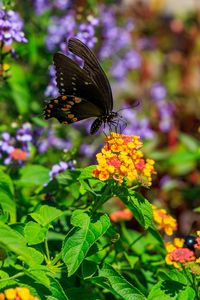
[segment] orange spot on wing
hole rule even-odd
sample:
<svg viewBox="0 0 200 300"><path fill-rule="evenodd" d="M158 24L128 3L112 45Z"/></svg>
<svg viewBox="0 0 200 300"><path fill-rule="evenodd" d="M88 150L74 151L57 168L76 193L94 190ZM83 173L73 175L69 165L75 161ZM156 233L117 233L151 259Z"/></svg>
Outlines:
<svg viewBox="0 0 200 300"><path fill-rule="evenodd" d="M74 118L74 114L69 114L66 116L70 119L73 119Z"/></svg>
<svg viewBox="0 0 200 300"><path fill-rule="evenodd" d="M74 98L75 103L80 103L81 101L81 99L77 97Z"/></svg>

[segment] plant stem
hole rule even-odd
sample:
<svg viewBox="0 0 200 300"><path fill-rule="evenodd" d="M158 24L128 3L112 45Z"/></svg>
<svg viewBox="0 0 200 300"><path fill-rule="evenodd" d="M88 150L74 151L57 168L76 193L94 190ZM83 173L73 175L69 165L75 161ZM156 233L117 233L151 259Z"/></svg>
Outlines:
<svg viewBox="0 0 200 300"><path fill-rule="evenodd" d="M47 239L46 237L44 241L45 245L45 248L46 252L47 260L50 261L50 255L48 245Z"/></svg>

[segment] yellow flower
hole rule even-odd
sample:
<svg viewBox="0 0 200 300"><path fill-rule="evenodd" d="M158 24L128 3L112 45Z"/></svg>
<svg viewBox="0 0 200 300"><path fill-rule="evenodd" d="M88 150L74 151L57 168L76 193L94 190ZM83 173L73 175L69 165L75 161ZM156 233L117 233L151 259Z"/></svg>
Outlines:
<svg viewBox="0 0 200 300"><path fill-rule="evenodd" d="M24 287L16 287L15 289L13 288L8 289L3 292L5 293L1 293L0 296L0 300L5 300L3 299L10 300L41 300L37 297L35 297L30 294L30 290L28 288Z"/></svg>
<svg viewBox="0 0 200 300"><path fill-rule="evenodd" d="M153 212L153 218L156 225L158 229L159 230L163 230L165 233L166 234L170 236L177 230L177 222L172 216L168 215L165 209L160 209L153 205L152 204Z"/></svg>
<svg viewBox="0 0 200 300"><path fill-rule="evenodd" d="M17 294L21 299L22 300L29 300L30 296L30 292L28 288L22 287L18 287L16 288Z"/></svg>
<svg viewBox="0 0 200 300"><path fill-rule="evenodd" d="M4 291L4 293L5 295L8 300L14 300L15 299L17 294L15 289L11 288L7 289Z"/></svg>
<svg viewBox="0 0 200 300"><path fill-rule="evenodd" d="M150 186L152 182L152 174L156 173L154 169L154 161L150 159L144 160L143 153L139 149L143 146L139 136L128 136L123 134L115 133L111 133L105 140L105 145L102 149L96 156L98 164L96 168L93 172L93 176L98 178L101 180L113 179L121 185L125 177L131 183L135 182L140 183L144 186Z"/></svg>

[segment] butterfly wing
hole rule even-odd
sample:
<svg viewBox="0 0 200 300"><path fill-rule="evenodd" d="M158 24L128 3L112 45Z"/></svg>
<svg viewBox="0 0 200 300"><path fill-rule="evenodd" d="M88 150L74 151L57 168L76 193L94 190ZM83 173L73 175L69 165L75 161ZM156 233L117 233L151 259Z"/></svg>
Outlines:
<svg viewBox="0 0 200 300"><path fill-rule="evenodd" d="M57 119L60 123L70 124L71 123L78 122L78 121L92 117L97 117L101 116L102 112L99 108L99 107L92 103L82 98L81 98L74 96L69 96L63 95L51 100L47 103L47 104L44 110L44 115L46 120L53 117Z"/></svg>
<svg viewBox="0 0 200 300"><path fill-rule="evenodd" d="M105 107L106 113L107 114L112 111L113 107L113 102L112 91L107 77L105 73L101 67L96 57L92 51L83 43L79 40L75 38L71 38L68 42L68 47L70 51L84 60L84 69L96 85L98 88L98 90L102 92L103 97L100 99Z"/></svg>
<svg viewBox="0 0 200 300"><path fill-rule="evenodd" d="M56 80L60 95L71 95L79 97L85 99L89 102L93 103L94 105L98 106L102 113L105 114L105 108L103 103L101 103L102 95L95 83L88 75L86 71L81 68L77 63L66 56L60 53L56 53L54 56L54 63L56 71Z"/></svg>

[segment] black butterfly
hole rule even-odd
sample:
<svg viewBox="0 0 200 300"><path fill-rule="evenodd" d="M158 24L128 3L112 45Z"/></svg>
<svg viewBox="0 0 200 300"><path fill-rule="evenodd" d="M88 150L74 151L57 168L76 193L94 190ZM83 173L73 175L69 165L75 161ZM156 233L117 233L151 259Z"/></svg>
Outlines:
<svg viewBox="0 0 200 300"><path fill-rule="evenodd" d="M117 112L113 112L113 100L111 88L108 80L95 55L86 45L76 38L71 38L68 42L68 49L83 60L84 64L83 69L74 61L68 57L60 53L56 53L53 59L56 71L56 80L60 95L56 98L49 101L44 110L45 120L54 117L61 123L68 124L92 117L96 117L96 120L91 124L90 133L92 134L96 133L102 124L108 123L109 126L113 125L117 127L119 123Z"/></svg>

